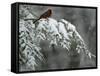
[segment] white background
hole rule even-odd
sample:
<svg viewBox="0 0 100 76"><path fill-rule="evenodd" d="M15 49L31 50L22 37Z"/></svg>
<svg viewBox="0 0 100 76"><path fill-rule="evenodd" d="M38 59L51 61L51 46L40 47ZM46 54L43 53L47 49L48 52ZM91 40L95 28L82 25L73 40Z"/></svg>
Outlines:
<svg viewBox="0 0 100 76"><path fill-rule="evenodd" d="M100 33L99 35L100 31L100 25L99 27L100 23L99 21L100 19L100 0L1 0L0 3L0 76L14 76L18 75L10 72L11 67L10 69L11 59L10 60L11 56L11 5L10 7L11 3L18 2L25 2L40 3L58 4L73 5L89 6L94 6L98 7L98 39L100 38ZM32 75L37 76L68 76L66 75L71 76L95 76L93 75L97 76L100 76L99 74L100 72L100 67L99 69L100 65L99 66L100 62L100 59L99 61L100 55L99 49L100 50L99 46L98 46L98 69L86 70L69 71L53 72L47 72L37 73L19 74L19 76L34 76ZM98 40L98 44L99 45L100 45L100 40Z"/></svg>

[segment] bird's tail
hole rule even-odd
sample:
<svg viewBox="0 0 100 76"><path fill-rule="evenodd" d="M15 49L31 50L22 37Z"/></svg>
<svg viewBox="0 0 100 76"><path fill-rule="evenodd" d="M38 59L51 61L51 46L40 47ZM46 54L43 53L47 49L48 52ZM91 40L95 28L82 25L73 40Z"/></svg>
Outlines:
<svg viewBox="0 0 100 76"><path fill-rule="evenodd" d="M33 23L38 22L36 21L40 20L40 17L39 19L35 19L37 20L33 21Z"/></svg>

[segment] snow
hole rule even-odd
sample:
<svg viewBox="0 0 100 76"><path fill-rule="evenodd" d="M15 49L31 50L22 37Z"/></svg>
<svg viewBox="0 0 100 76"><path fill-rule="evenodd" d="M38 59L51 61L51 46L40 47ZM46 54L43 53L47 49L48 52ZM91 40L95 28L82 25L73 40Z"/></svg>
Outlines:
<svg viewBox="0 0 100 76"><path fill-rule="evenodd" d="M64 37L64 38L68 39L67 34L67 32L65 28L63 23L60 22L58 23L59 27L58 25L59 33L61 33Z"/></svg>
<svg viewBox="0 0 100 76"><path fill-rule="evenodd" d="M47 39L51 41L50 44L50 45L55 44L56 45L60 44L62 47L67 49L68 51L70 49L71 39L72 37L73 39L73 33L75 37L74 36L75 41L76 39L77 45L76 49L79 54L81 50L82 52L84 48L86 53L88 50L86 50L87 48L86 47L86 43L85 45L84 41L80 35L77 31L74 25L73 25L69 22L63 19L62 19L58 21L56 21L56 20L52 18L47 18L49 19L42 19L38 21L39 23L39 27L36 29L44 29L46 31L47 35L49 35L50 38ZM91 58L92 55L89 51L87 55ZM43 33L45 37L47 36Z"/></svg>

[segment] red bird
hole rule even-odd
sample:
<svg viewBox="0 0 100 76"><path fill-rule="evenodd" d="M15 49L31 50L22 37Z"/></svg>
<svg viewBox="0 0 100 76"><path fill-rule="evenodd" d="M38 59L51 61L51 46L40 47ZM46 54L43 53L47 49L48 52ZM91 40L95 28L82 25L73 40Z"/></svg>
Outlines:
<svg viewBox="0 0 100 76"><path fill-rule="evenodd" d="M34 23L42 18L47 18L51 16L52 14L52 10L50 9L49 8L46 12L41 15L38 19L33 22Z"/></svg>

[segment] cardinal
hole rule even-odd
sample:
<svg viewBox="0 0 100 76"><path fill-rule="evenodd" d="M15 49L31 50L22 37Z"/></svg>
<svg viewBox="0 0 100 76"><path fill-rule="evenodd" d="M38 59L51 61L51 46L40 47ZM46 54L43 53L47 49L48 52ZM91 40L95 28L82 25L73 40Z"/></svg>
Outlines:
<svg viewBox="0 0 100 76"><path fill-rule="evenodd" d="M53 10L49 9L41 15L40 16L39 18L32 22L34 23L41 19L41 18L45 18L45 19L51 16L52 15L52 11ZM35 20L33 19L23 19L26 20Z"/></svg>

